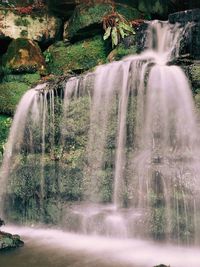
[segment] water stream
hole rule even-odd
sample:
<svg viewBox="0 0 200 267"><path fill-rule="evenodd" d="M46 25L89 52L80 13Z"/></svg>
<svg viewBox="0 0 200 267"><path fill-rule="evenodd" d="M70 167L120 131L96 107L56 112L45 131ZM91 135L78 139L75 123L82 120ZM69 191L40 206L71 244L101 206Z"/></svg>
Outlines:
<svg viewBox="0 0 200 267"><path fill-rule="evenodd" d="M149 26L146 41L146 50L140 55L131 56L120 61L97 67L96 71L85 76L72 78L67 81L62 97L60 92L46 89L46 84L27 92L18 107L11 130L1 172L1 199L7 200L6 184L12 183L12 175L17 174L20 158L26 163L31 160L34 170L39 166L40 172L40 181L35 197L39 212L33 220L45 222L47 200L50 195L46 166L48 156L55 162L52 166L54 179L52 186L54 201L62 197L58 226L71 233L65 233L54 230L40 230L17 228L16 231L22 234L29 244L25 252L21 251L22 258L26 258L29 249L33 247L36 252L42 244L48 243L48 250L59 247L59 252L64 259L62 250L73 251L76 258L80 251L95 255L85 266L149 266L163 262L178 267L199 267L200 263L198 257L199 249L187 248L167 245L159 246L151 241L140 241L154 239L172 243L196 245L200 243L200 163L199 131L196 119L196 113L190 85L184 73L179 67L171 65L171 61L178 56L182 36L189 26L182 28L178 25L173 26L165 22L153 21ZM71 124L71 115L79 117L73 111L73 104L83 105L84 100L87 104L88 124L86 118L82 127L87 129L87 139L79 173L83 176L76 180L77 185L73 190L80 188L81 194L74 200L68 201L64 193L63 182L69 161L69 154L66 154L65 149L75 151L74 135L69 135L71 129L76 130L76 124ZM30 221L30 217L28 207L21 222ZM76 263L74 258L68 266L80 266L80 262ZM189 257L182 260L182 252ZM111 195L103 193L109 188ZM29 209L36 204L29 202ZM1 207L1 213L5 212L5 208ZM64 171L60 170L65 162ZM59 112L61 119L56 118ZM47 261L41 266L47 266ZM9 258L5 254L3 259ZM58 266L63 266L61 261ZM30 182L29 177L26 182Z"/></svg>

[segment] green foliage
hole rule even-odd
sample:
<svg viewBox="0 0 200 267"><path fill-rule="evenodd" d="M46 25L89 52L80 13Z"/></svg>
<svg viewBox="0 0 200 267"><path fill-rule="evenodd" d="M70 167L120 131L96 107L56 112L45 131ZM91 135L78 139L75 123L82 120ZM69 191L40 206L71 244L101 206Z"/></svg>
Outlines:
<svg viewBox="0 0 200 267"><path fill-rule="evenodd" d="M123 16L116 12L113 13L105 17L104 18L103 23L103 27L105 31L105 33L103 37L104 40L106 40L110 37L111 37L112 43L112 47L117 46L121 39L124 39L125 37L135 33L134 29L133 29Z"/></svg>
<svg viewBox="0 0 200 267"><path fill-rule="evenodd" d="M45 60L46 63L50 63L54 60L53 59L51 52L48 50L47 50L43 53Z"/></svg>
<svg viewBox="0 0 200 267"><path fill-rule="evenodd" d="M17 105L19 102L23 94L27 91L29 87L28 85L24 83L14 82L6 82L0 84L0 113L9 115L13 115Z"/></svg>
<svg viewBox="0 0 200 267"><path fill-rule="evenodd" d="M12 74L6 75L3 77L3 81L1 82L15 82L24 83L30 86L31 86L37 83L40 79L40 74L37 72L33 74Z"/></svg>
<svg viewBox="0 0 200 267"><path fill-rule="evenodd" d="M22 26L26 27L30 25L30 22L25 18L21 17L21 18L14 19L16 20L14 21L16 26Z"/></svg>
<svg viewBox="0 0 200 267"><path fill-rule="evenodd" d="M1 157L4 151L5 143L6 143L9 131L12 121L11 117L6 116L4 115L0 115L0 155Z"/></svg>

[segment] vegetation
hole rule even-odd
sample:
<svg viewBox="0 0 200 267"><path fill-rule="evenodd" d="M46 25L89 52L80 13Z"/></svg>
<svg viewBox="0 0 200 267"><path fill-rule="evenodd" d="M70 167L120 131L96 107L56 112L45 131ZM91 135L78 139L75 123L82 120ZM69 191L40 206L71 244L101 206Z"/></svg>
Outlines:
<svg viewBox="0 0 200 267"><path fill-rule="evenodd" d="M123 39L131 34L135 34L135 32L129 23L123 16L116 12L113 13L103 18L103 27L105 31L104 37L104 40L109 39L107 38L111 37L112 43L112 47L117 46L121 39Z"/></svg>

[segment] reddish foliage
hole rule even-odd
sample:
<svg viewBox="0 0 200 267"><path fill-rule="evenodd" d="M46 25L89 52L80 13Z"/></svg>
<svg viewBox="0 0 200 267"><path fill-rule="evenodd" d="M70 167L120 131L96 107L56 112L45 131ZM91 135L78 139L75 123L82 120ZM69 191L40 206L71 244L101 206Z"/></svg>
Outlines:
<svg viewBox="0 0 200 267"><path fill-rule="evenodd" d="M33 6L29 6L25 7L19 7L15 9L21 14L25 14L28 15L32 13L33 9Z"/></svg>

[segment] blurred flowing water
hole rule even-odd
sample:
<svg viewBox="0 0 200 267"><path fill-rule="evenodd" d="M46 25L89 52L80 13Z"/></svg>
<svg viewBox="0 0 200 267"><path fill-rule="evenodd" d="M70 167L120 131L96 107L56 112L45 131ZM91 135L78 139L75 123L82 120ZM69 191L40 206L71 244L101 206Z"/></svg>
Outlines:
<svg viewBox="0 0 200 267"><path fill-rule="evenodd" d="M55 163L54 168L55 181L54 188L56 196L62 195L62 176L56 164L65 153L64 147L69 146L67 136L70 127L77 127L70 124L68 117L71 111L71 105L87 96L89 121L87 143L84 156L83 175L80 185L82 192L80 198L70 202L62 207L58 226L71 233L64 233L54 230L15 229L20 233L38 250L38 245L47 243L58 251L62 254L61 247L74 252L77 258L77 252L95 253L99 256L85 266L134 266L151 266L159 261L179 267L199 267L200 262L196 257L200 250L191 247L200 243L200 166L199 130L196 120L196 112L189 82L181 68L171 65L172 60L178 56L182 37L190 25L182 28L178 25L171 25L166 22L153 21L149 26L146 38L146 50L140 55L130 56L120 61L97 67L96 71L81 77L70 78L66 83L63 92L49 89L48 85L44 84L26 93L18 107L11 130L1 170L1 203L5 203L7 192L6 184L11 172L15 172L20 156L32 157L32 165L40 163L40 185L36 196L41 213L38 219L45 218L45 203L48 194L44 169L47 153ZM167 245L160 247L150 241L139 241L139 239L160 240L170 243L187 244L192 248L179 248ZM111 197L105 201L104 189L107 179L111 182ZM110 169L110 178L101 177L108 165ZM106 154L110 145L111 154L108 160ZM66 266L80 266L80 262L72 263ZM188 260L182 259L182 253L188 254ZM59 107L60 116L59 122L56 116ZM105 257L111 258L112 262L105 261ZM1 214L5 210L2 205ZM60 261L58 266L64 266ZM26 258L27 247L24 253ZM47 261L42 266L48 265ZM7 259L7 255L2 256Z"/></svg>

